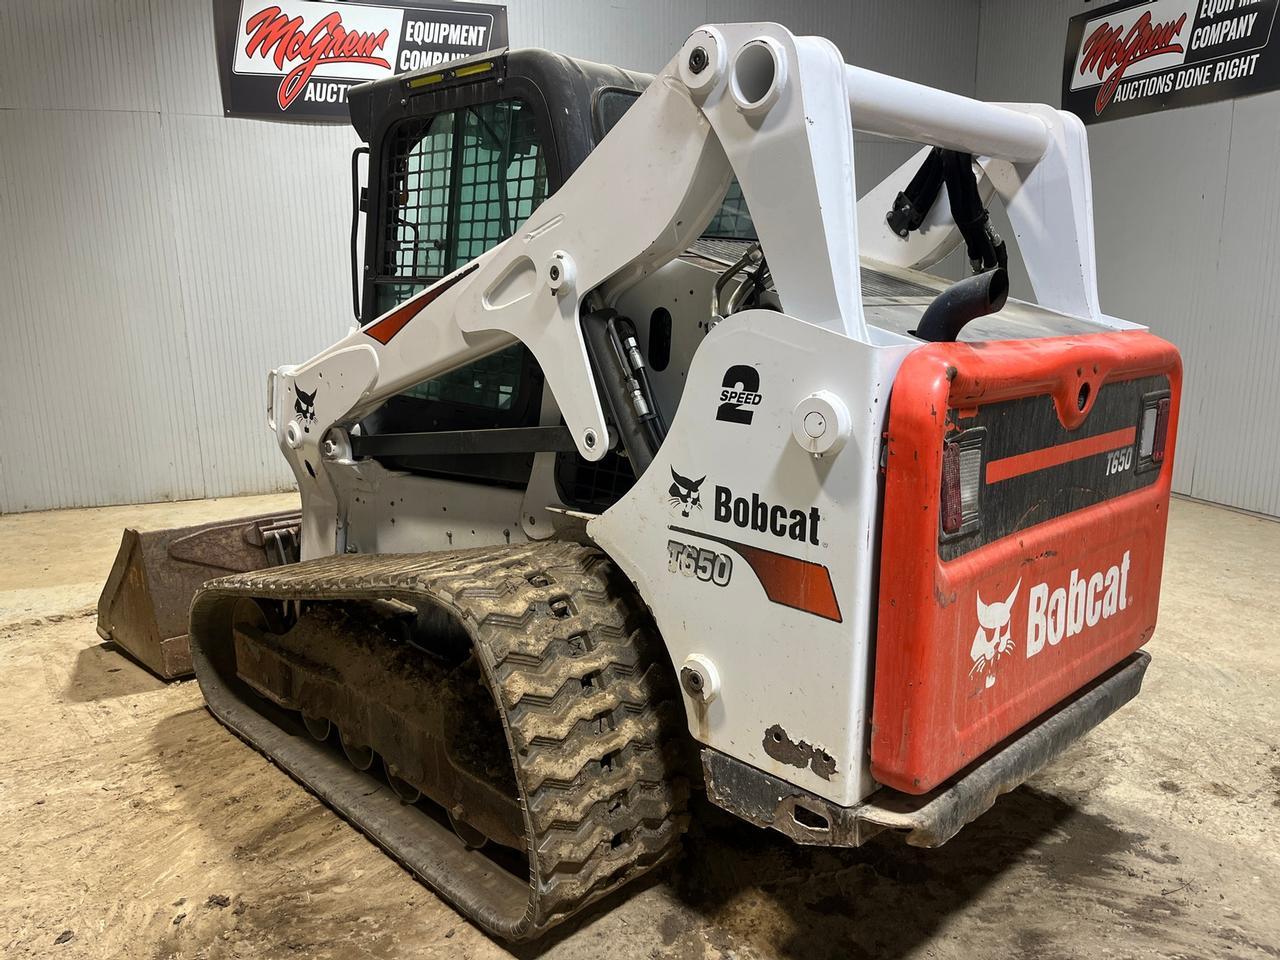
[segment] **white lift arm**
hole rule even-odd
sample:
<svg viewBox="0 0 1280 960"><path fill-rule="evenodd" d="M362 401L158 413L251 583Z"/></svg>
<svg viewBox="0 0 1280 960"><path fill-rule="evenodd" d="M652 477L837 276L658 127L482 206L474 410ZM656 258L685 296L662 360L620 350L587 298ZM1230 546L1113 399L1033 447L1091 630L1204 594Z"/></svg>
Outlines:
<svg viewBox="0 0 1280 960"><path fill-rule="evenodd" d="M902 265L918 265L937 244L919 236L905 242L889 232L883 218L900 186L882 185L860 231L854 187L854 128L985 155L987 175L1005 200L1040 303L1055 310L1101 322L1097 304L1088 160L1083 127L1076 118L1044 106L988 104L846 65L835 45L819 37L797 37L775 23L705 26L697 29L592 154L509 240L299 367L281 369L273 382L274 421L301 483L326 487L326 480L305 474L300 467L321 462L318 448L331 425L350 423L398 391L519 339L535 354L583 458L596 461L612 446L579 324L584 298L595 293L610 303L629 285L676 257L699 235L719 207L732 174L740 181L786 314L871 344L860 297L859 255ZM294 384L315 397L312 424L304 430L291 420Z"/></svg>
<svg viewBox="0 0 1280 960"><path fill-rule="evenodd" d="M1033 164L1039 161L1050 147L1050 135L1046 124L1035 115L974 99L850 65L845 66L846 83L855 128L864 132L980 155Z"/></svg>

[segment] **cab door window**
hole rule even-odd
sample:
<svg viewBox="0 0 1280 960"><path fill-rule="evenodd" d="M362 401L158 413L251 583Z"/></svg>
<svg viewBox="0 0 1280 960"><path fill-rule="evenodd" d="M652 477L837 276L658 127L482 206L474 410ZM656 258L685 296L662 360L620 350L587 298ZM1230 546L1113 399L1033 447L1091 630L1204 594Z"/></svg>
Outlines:
<svg viewBox="0 0 1280 960"><path fill-rule="evenodd" d="M462 107L430 116L404 120L390 130L384 151L380 231L374 263L372 316L381 315L508 238L548 196L546 156L532 107L520 99L510 99ZM442 376L418 383L392 398L364 424L369 433L390 433L533 425L537 423L543 379L533 356L523 344L514 345ZM396 466L437 471L438 466L400 462ZM475 463L458 466L474 472Z"/></svg>
<svg viewBox="0 0 1280 960"><path fill-rule="evenodd" d="M424 118L403 120L390 134L384 204L385 215L375 278L375 315L379 315L508 238L547 196L546 158L538 134L533 111L524 101L513 99L470 106Z"/></svg>

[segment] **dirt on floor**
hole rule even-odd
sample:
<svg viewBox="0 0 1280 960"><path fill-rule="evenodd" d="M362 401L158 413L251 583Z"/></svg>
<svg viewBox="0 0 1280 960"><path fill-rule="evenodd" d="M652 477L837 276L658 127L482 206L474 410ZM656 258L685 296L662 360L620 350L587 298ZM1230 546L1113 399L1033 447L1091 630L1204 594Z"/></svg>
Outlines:
<svg viewBox="0 0 1280 960"><path fill-rule="evenodd" d="M853 958L1280 957L1280 656L1272 638L1280 612L1280 524L1180 500L1172 511L1160 625L1150 648L1154 658L1142 696L943 847L923 852L885 836L853 852L806 849L703 807L681 862L598 906L536 946L511 951L475 928L206 713L195 682L162 683L96 636L92 610L124 524L176 525L289 507L292 498L274 497L0 517L0 691L0 953L9 958L205 958L500 957Z"/></svg>

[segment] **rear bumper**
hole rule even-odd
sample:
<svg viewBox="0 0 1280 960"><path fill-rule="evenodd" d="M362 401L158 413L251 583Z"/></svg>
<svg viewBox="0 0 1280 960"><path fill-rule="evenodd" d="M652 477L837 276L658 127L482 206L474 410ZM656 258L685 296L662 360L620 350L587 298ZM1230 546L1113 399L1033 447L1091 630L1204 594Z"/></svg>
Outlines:
<svg viewBox="0 0 1280 960"><path fill-rule="evenodd" d="M716 804L758 826L776 829L802 845L857 846L886 828L904 833L908 845L936 848L957 834L962 827L986 812L1000 795L1013 790L1138 694L1151 656L1140 650L1005 741L948 782L924 795L911 795L884 787L856 807L841 807L718 752L706 748L701 754L709 799Z"/></svg>

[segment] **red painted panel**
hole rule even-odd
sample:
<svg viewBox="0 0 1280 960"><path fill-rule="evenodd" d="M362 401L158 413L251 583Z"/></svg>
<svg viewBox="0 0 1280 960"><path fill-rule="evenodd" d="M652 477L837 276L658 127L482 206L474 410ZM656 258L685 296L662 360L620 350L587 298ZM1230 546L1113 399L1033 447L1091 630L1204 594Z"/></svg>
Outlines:
<svg viewBox="0 0 1280 960"><path fill-rule="evenodd" d="M442 279L435 284L386 315L362 328L362 332L381 343L386 345L413 319L426 307L462 279L478 269L479 264L475 262L452 275Z"/></svg>
<svg viewBox="0 0 1280 960"><path fill-rule="evenodd" d="M915 795L929 791L1149 640L1156 622L1181 378L1181 362L1175 347L1145 332L1136 332L981 344L931 344L909 355L898 375L890 404L871 752L872 772L881 783ZM1088 436L1087 419L1103 385L1167 374L1172 401L1168 427L1168 450L1154 483L1029 526L946 561L939 554L941 465L944 437L982 407L1023 397L1050 396L1061 426ZM1110 430L1105 439L1059 442L1007 467L1040 469L1094 455L1105 471L1105 452L1118 446ZM982 496L1000 497L1000 485L988 472ZM1083 383L1088 401L1078 409Z"/></svg>

